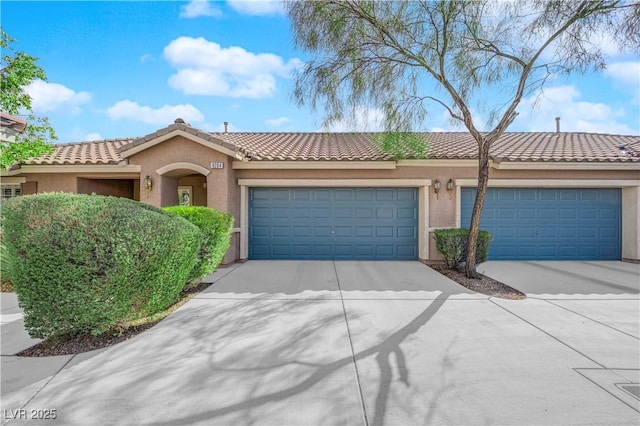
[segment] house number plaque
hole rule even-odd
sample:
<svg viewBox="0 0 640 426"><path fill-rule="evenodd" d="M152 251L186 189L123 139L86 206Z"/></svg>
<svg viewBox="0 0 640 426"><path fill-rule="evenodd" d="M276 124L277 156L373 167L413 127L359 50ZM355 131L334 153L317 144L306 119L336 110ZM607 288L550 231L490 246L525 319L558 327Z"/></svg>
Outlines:
<svg viewBox="0 0 640 426"><path fill-rule="evenodd" d="M222 162L211 162L211 169L223 169L224 167L224 163Z"/></svg>

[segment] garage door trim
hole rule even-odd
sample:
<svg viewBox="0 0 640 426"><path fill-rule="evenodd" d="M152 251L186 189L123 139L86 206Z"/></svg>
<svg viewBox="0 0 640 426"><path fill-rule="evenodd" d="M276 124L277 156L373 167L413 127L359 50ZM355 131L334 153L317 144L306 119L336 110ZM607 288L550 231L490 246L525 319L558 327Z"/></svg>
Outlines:
<svg viewBox="0 0 640 426"><path fill-rule="evenodd" d="M636 187L640 186L640 180L617 180L565 179L540 179L536 180L530 179L490 179L488 183L488 187L512 187L516 188L520 187L543 188L615 188ZM461 190L462 187L478 187L478 179L455 179L456 218L455 221L457 227L461 227L461 211L462 207ZM622 233L625 234L624 223Z"/></svg>
<svg viewBox="0 0 640 426"><path fill-rule="evenodd" d="M488 188L481 227L493 233L495 241L490 247L489 260L620 260L621 251L621 189L617 188L497 187ZM465 223L470 219L476 187L466 187L461 190L466 195L464 201Z"/></svg>
<svg viewBox="0 0 640 426"><path fill-rule="evenodd" d="M330 188L345 187L412 187L418 189L418 258L423 259L429 259L428 233L429 189L432 183L430 179L239 179L241 201L240 222L240 259L248 259L249 251L249 187L326 187Z"/></svg>

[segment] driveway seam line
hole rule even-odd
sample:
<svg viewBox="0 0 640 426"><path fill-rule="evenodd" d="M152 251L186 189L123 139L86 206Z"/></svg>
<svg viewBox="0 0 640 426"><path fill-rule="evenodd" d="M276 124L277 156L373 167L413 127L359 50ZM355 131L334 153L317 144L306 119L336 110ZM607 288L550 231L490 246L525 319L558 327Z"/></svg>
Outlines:
<svg viewBox="0 0 640 426"><path fill-rule="evenodd" d="M540 327L536 325L497 303L490 298L490 302L514 316L522 321L526 323L550 337L563 345L572 350L596 364L602 368L607 370L607 367L601 363L593 359L575 348L556 337Z"/></svg>
<svg viewBox="0 0 640 426"><path fill-rule="evenodd" d="M42 385L20 408L20 409L24 409L46 386L48 386L51 381L64 369L77 355L78 354L75 354L70 358Z"/></svg>
<svg viewBox="0 0 640 426"><path fill-rule="evenodd" d="M596 323L614 330L633 338L640 341L640 338L624 331L618 329L612 326L592 318L568 308L558 304L552 302L548 300L544 301L555 306L573 313Z"/></svg>
<svg viewBox="0 0 640 426"><path fill-rule="evenodd" d="M637 408L630 404L626 401L622 399L597 382L585 375L581 373L581 369L577 368L572 368L573 371L577 373L588 381L595 385L611 396L636 411L640 412ZM614 372L611 373L615 374ZM604 369L607 370L609 369Z"/></svg>
<svg viewBox="0 0 640 426"><path fill-rule="evenodd" d="M351 353L352 358L355 371L356 381L358 389L364 421L365 426L369 426L368 418L366 408L365 402L360 379L360 376L357 364L353 342L349 325L346 309L339 278L335 264L335 260L332 260L332 263L337 283L340 296L340 300L342 305L343 310L343 314L345 321Z"/></svg>

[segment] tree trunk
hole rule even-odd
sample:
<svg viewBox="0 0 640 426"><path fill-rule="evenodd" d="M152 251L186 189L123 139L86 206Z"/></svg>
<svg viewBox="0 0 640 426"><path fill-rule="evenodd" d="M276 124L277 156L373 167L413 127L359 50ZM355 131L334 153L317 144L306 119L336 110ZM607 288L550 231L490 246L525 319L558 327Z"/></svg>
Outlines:
<svg viewBox="0 0 640 426"><path fill-rule="evenodd" d="M477 191L472 214L468 242L466 252L466 256L465 275L470 278L479 278L480 276L476 270L476 251L479 229L481 215L483 210L489 177L489 142L483 141L479 146L479 159L478 182Z"/></svg>

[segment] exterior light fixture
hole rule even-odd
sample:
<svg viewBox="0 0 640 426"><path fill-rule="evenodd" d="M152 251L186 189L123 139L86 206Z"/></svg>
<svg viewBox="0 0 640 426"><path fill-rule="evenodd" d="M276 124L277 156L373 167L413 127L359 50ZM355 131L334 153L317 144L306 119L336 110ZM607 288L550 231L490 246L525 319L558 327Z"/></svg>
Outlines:
<svg viewBox="0 0 640 426"><path fill-rule="evenodd" d="M433 183L433 188L435 195L436 193L436 197L438 200L438 194L441 188L441 183L437 178Z"/></svg>
<svg viewBox="0 0 640 426"><path fill-rule="evenodd" d="M446 188L449 195L449 199L453 198L452 197L452 195L451 195L455 188L455 181L451 178L447 181Z"/></svg>
<svg viewBox="0 0 640 426"><path fill-rule="evenodd" d="M452 191L455 189L455 183L453 179L449 179L446 186L447 191L451 192Z"/></svg>
<svg viewBox="0 0 640 426"><path fill-rule="evenodd" d="M147 191L151 191L152 189L152 180L148 174L144 179L144 185Z"/></svg>

